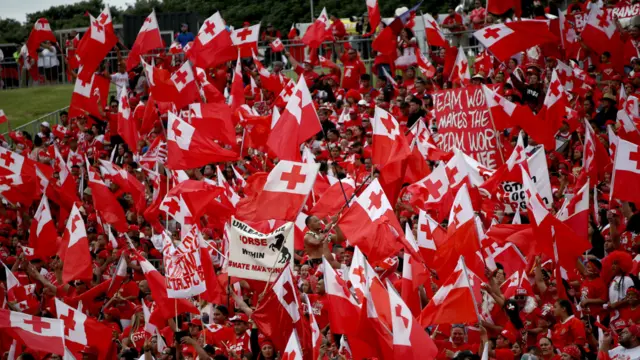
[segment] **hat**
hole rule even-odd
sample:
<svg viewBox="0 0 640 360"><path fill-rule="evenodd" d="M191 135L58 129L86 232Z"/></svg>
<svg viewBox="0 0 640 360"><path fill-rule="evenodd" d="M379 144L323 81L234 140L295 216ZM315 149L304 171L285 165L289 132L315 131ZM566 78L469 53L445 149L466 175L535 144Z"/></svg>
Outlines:
<svg viewBox="0 0 640 360"><path fill-rule="evenodd" d="M46 121L45 121L41 123L41 127L42 126L49 128L50 128L50 124Z"/></svg>
<svg viewBox="0 0 640 360"><path fill-rule="evenodd" d="M515 343L517 341L514 333L506 329L505 329L501 331L500 335L502 336L511 344Z"/></svg>
<svg viewBox="0 0 640 360"><path fill-rule="evenodd" d="M202 322L201 319L197 318L192 320L191 321L191 325L194 326L202 326Z"/></svg>
<svg viewBox="0 0 640 360"><path fill-rule="evenodd" d="M614 331L618 331L623 329L627 327L627 324L625 320L621 319L617 319L617 320L612 323L611 322L611 327Z"/></svg>
<svg viewBox="0 0 640 360"><path fill-rule="evenodd" d="M471 77L472 80L476 79L484 81L485 80L484 76L479 73Z"/></svg>
<svg viewBox="0 0 640 360"><path fill-rule="evenodd" d="M244 322L246 323L250 320L249 319L247 315L242 313L238 313L233 317L228 320L231 322Z"/></svg>
<svg viewBox="0 0 640 360"><path fill-rule="evenodd" d="M607 93L602 96L603 101L605 99L612 101L614 103L618 102L617 101L616 97L612 94L611 93Z"/></svg>
<svg viewBox="0 0 640 360"><path fill-rule="evenodd" d="M368 104L366 100L362 99L358 101L357 105L362 106L367 106Z"/></svg>
<svg viewBox="0 0 640 360"><path fill-rule="evenodd" d="M581 353L577 346L575 345L568 345L570 346L566 346L562 349L562 353L568 355L573 359L579 360L581 357Z"/></svg>
<svg viewBox="0 0 640 360"><path fill-rule="evenodd" d="M357 111L355 109L351 108L350 110L349 108L349 114L357 114Z"/></svg>

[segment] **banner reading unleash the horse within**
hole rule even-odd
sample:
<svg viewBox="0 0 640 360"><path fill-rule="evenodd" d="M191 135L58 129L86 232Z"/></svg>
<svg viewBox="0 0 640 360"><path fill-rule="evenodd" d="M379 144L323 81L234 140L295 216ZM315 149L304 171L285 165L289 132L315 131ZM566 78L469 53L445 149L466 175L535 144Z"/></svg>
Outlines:
<svg viewBox="0 0 640 360"><path fill-rule="evenodd" d="M245 223L233 218L228 229L229 246L228 271L229 276L235 276L247 279L266 281L273 281L289 261L293 261L294 241L293 223L289 222L279 227L269 234L264 234L254 229ZM270 279L270 271L272 274Z"/></svg>
<svg viewBox="0 0 640 360"><path fill-rule="evenodd" d="M469 86L461 88L434 92L433 97L434 107L438 130L438 146L444 151L451 151L456 147L489 169L497 169L503 162L496 141L496 134L486 102L483 90L480 86Z"/></svg>

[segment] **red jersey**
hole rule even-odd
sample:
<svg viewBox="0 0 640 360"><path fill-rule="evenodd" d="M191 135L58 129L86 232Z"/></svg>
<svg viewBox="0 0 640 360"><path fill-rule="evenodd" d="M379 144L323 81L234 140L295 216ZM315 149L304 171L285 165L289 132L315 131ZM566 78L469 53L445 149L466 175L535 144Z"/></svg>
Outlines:
<svg viewBox="0 0 640 360"><path fill-rule="evenodd" d="M552 334L552 342L556 348L562 348L568 345L572 345L573 344L583 346L586 344L586 334L585 327L581 320L572 315L567 320L558 323L554 326Z"/></svg>
<svg viewBox="0 0 640 360"><path fill-rule="evenodd" d="M152 335L144 329L144 325L140 324L135 332L132 333L131 326L126 327L123 332L120 338L121 342L125 338L129 338L135 348L140 352L144 344L147 339L151 338Z"/></svg>
<svg viewBox="0 0 640 360"><path fill-rule="evenodd" d="M596 299L607 300L608 293L608 289L606 285L602 279L599 277L592 280L586 279L581 282L581 286L580 290L581 294L581 300L588 299ZM603 319L606 312L602 307L602 305L597 305L588 305L584 310L595 318L599 316Z"/></svg>
<svg viewBox="0 0 640 360"><path fill-rule="evenodd" d="M467 350L477 354L479 349L479 344L469 344L465 343L459 346L457 346L450 341L433 340L438 349L438 353L436 359L437 360L448 360L448 357L446 355L446 350L449 350L455 353L458 352Z"/></svg>
<svg viewBox="0 0 640 360"><path fill-rule="evenodd" d="M354 60L349 60L349 55L345 53L341 56L340 60L344 66L344 72L342 82L342 87L347 90L354 89L359 89L359 83L361 75L366 73L366 68L363 62L358 57Z"/></svg>
<svg viewBox="0 0 640 360"><path fill-rule="evenodd" d="M458 32L464 30L463 21L462 17L457 13L456 13L452 16L450 15L445 18L443 22L443 25L457 25L448 29L453 32ZM460 36L459 34L455 36Z"/></svg>
<svg viewBox="0 0 640 360"><path fill-rule="evenodd" d="M236 341L234 345L229 346L229 349L234 351L238 354L246 353L251 351L250 344L250 332L248 331L246 332L240 336L236 336Z"/></svg>
<svg viewBox="0 0 640 360"><path fill-rule="evenodd" d="M296 75L297 74L304 77L307 85L309 87L312 85L319 76L314 70L308 71L306 70L301 66L300 65L295 68Z"/></svg>
<svg viewBox="0 0 640 360"><path fill-rule="evenodd" d="M312 307L314 316L317 322L320 329L322 329L329 324L328 309L328 300L325 295L309 294L308 297Z"/></svg>

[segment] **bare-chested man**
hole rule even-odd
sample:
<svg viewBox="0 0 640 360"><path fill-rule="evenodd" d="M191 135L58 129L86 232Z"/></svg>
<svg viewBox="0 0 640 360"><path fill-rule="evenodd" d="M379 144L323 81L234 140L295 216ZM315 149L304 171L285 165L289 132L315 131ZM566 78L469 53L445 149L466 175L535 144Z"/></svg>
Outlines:
<svg viewBox="0 0 640 360"><path fill-rule="evenodd" d="M322 222L315 216L308 216L304 222L309 230L305 235L304 239L305 251L309 257L309 263L314 267L322 263L322 258L323 254L332 267L337 269L340 268L340 263L335 259L328 246L329 242L339 243L343 241L344 237L341 231L338 227L335 227L337 233L333 234L325 233L322 228Z"/></svg>

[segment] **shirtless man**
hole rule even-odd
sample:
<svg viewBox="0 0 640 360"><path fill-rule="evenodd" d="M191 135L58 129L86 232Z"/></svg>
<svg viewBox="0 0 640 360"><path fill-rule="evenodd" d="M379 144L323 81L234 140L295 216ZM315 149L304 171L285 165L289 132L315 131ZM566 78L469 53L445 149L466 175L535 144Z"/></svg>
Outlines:
<svg viewBox="0 0 640 360"><path fill-rule="evenodd" d="M304 222L309 230L304 236L305 251L309 257L309 263L314 267L322 263L322 258L323 254L332 267L337 269L340 268L340 263L336 261L328 246L329 242L338 243L343 241L344 237L340 229L335 226L336 234L327 234L322 229L322 222L315 216L308 216Z"/></svg>

